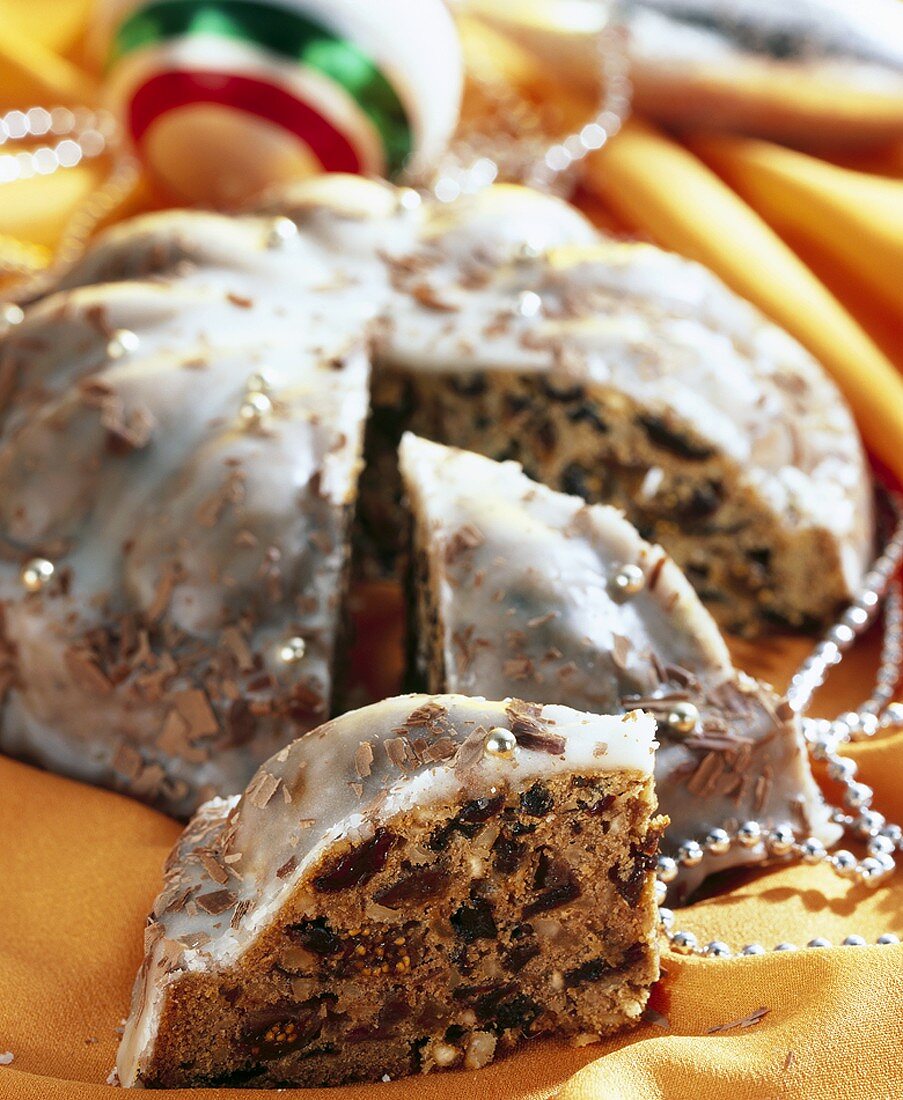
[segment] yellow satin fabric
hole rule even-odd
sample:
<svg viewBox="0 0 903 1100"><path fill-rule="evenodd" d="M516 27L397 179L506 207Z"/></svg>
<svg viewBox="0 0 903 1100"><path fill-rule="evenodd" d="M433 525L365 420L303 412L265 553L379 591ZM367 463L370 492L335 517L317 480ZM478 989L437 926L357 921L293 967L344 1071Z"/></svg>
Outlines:
<svg viewBox="0 0 903 1100"><path fill-rule="evenodd" d="M707 136L681 144L636 121L590 164L585 205L607 225L634 232L704 262L811 348L836 378L855 409L867 444L884 465L903 481L903 346L903 189L900 154L843 168L761 142ZM903 1095L903 946L813 950L722 962L663 956L667 975L655 1002L670 1026L646 1025L611 1042L578 1049L543 1041L474 1075L454 1073L378 1086L380 1098L498 1098L760 1100L767 1098L892 1100ZM132 802L0 758L0 1050L14 1053L12 1065L0 1065L0 1099L96 1100L112 1094L104 1082L115 1057L116 1033L140 957L143 921L160 882L160 865L179 828L170 820ZM711 897L678 913L678 924L709 940L804 943L817 934L838 941L851 929L873 939L886 929L903 933L903 881L872 891L847 886L820 868L795 867L735 876ZM76 64L86 0L0 0L0 107L92 101L97 89ZM0 189L0 263L26 252L40 262L103 170L95 165ZM903 732L850 749L883 812L898 821L903 815ZM828 714L855 703L867 692L877 648L873 637L839 670L820 702ZM735 644L740 665L781 685L807 648L797 640L781 640L762 646ZM709 1034L711 1027L742 1019L761 1007L769 1011L758 1025ZM396 622L395 609L377 599L368 612L381 629ZM319 1092L323 1097L377 1095L371 1088ZM178 1096L238 1097L244 1094L221 1089ZM380 671L388 690L395 670L391 663Z"/></svg>

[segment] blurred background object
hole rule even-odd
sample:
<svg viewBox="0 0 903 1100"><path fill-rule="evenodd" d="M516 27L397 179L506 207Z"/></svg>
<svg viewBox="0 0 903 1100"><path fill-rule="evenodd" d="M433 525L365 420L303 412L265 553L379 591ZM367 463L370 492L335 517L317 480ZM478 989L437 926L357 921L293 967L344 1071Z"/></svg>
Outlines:
<svg viewBox="0 0 903 1100"><path fill-rule="evenodd" d="M462 62L456 29L443 0L280 0L108 0L98 5L87 51L105 73L105 99L149 169L174 198L233 207L268 186L325 170L397 177L405 166L422 173L439 157L457 123L462 81Z"/></svg>
<svg viewBox="0 0 903 1100"><path fill-rule="evenodd" d="M738 133L769 138L804 148L841 148L862 147L903 138L903 5L897 0L626 0L606 4L600 0L461 0L461 5L534 53L546 65L588 88L597 80L597 54L592 40L614 21L627 30L630 71L636 111L674 127Z"/></svg>

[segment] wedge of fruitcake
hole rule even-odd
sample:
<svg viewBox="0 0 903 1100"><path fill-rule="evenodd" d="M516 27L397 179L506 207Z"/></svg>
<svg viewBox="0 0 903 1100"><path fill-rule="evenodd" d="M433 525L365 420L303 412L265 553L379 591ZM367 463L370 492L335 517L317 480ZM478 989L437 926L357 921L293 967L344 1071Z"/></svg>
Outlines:
<svg viewBox="0 0 903 1100"><path fill-rule="evenodd" d="M432 691L448 690L495 695L519 694L548 703L567 702L584 710L611 713L641 706L658 717L661 746L656 755L657 798L672 822L662 847L673 857L685 841L701 841L720 828L732 836L747 819L773 826L789 823L797 834L832 842L839 836L812 777L798 721L769 687L734 669L720 632L681 572L661 548L645 542L622 514L609 506L591 506L531 481L514 461L502 463L406 435L401 446L401 468L413 516L412 636L418 681ZM726 851L717 842L683 865L671 889L671 900L682 901L709 873L768 857L763 833Z"/></svg>
<svg viewBox="0 0 903 1100"><path fill-rule="evenodd" d="M146 934L146 952L117 1060L122 1084L147 1087L328 1085L451 1068L478 1068L533 1035L554 1034L585 1042L637 1020L658 971L653 871L663 819L656 818L652 774L655 721L638 710L619 717L587 715L569 708L448 695L393 698L347 714L292 743L263 765L241 798L213 801L200 810L171 856Z"/></svg>

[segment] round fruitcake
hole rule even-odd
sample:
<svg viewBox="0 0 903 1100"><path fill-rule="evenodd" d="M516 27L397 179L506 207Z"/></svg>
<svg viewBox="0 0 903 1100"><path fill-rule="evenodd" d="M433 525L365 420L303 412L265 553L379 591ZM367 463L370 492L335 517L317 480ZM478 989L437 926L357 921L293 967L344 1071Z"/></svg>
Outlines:
<svg viewBox="0 0 903 1100"><path fill-rule="evenodd" d="M174 211L143 216L108 231L0 343L0 748L185 814L211 793L235 794L273 749L330 714L364 423L370 409L360 533L364 550L389 558L401 524L395 448L403 428L521 463L549 486L618 504L645 535L666 546L723 626L752 632L769 623L805 627L825 620L856 588L872 546L868 471L849 411L833 385L803 349L699 266L648 246L608 241L565 202L505 185L449 206L361 178L324 176L284 192L245 217Z"/></svg>

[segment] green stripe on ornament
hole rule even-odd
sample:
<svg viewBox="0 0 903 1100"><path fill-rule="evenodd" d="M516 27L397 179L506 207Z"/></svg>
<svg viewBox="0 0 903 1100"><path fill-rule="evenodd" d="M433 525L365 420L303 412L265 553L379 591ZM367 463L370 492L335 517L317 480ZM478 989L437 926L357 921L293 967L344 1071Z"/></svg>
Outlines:
<svg viewBox="0 0 903 1100"><path fill-rule="evenodd" d="M351 96L380 134L390 175L400 171L412 151L412 129L404 107L392 86L373 61L355 44L341 38L332 30L297 12L271 4L237 0L157 0L138 9L127 18L114 35L110 63L135 50L176 38L200 34L217 35L247 42L314 69L339 85Z"/></svg>

